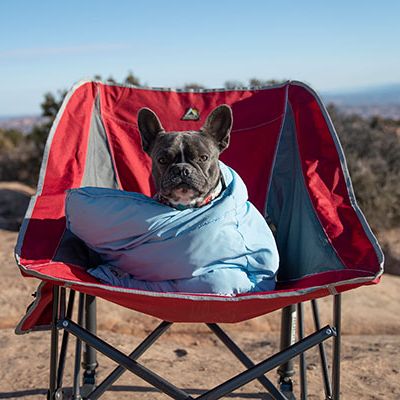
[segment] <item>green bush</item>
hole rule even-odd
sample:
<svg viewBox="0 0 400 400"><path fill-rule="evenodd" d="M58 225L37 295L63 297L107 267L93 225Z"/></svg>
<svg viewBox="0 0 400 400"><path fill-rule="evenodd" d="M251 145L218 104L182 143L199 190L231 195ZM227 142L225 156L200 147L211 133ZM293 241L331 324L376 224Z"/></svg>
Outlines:
<svg viewBox="0 0 400 400"><path fill-rule="evenodd" d="M328 109L343 147L357 200L372 227L378 230L399 227L400 225L400 142L400 121L385 119L379 117L363 118L357 115L343 116L331 105Z"/></svg>
<svg viewBox="0 0 400 400"><path fill-rule="evenodd" d="M32 186L36 184L39 171L39 166L41 157L41 153L35 143L30 140L20 132L13 130L0 130L0 180L5 181L20 181Z"/></svg>

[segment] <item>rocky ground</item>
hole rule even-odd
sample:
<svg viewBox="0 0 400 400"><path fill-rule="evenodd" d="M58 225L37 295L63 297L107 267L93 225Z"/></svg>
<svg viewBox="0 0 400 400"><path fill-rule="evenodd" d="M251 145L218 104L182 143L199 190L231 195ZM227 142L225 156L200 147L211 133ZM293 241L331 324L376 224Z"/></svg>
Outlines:
<svg viewBox="0 0 400 400"><path fill-rule="evenodd" d="M374 399L395 400L400 399L400 320L399 313L400 291L400 276L384 275L381 284L357 289L343 295L342 381L342 400ZM44 399L48 382L49 349L50 339L48 332L36 333L20 336L14 335L14 328L32 299L31 295L39 281L21 278L14 261L13 250L17 236L15 230L21 217L21 209L26 206L31 189L9 184L0 186L0 262L2 270L0 285L0 399ZM195 396L239 372L243 369L205 325L181 324L172 327L140 360L145 365ZM98 315L99 335L126 353L130 352L150 330L159 323L156 319L98 300ZM238 324L224 326L230 334L254 361L260 361L278 350L280 316L279 311L268 315ZM146 383L126 372L104 399L162 399L166 396L149 387ZM317 350L311 350L307 353L309 390L309 399L324 399ZM228 397L234 399L269 399L258 383L252 382ZM330 323L332 300L328 298L320 301L322 323ZM99 355L98 379L106 376L113 363ZM73 367L71 356L66 367L65 385L70 386ZM311 332L312 322L310 308L307 304L305 310L307 332ZM268 376L272 381L276 381L276 372L272 371ZM295 386L298 391L298 375L294 375ZM329 354L331 343L327 343Z"/></svg>

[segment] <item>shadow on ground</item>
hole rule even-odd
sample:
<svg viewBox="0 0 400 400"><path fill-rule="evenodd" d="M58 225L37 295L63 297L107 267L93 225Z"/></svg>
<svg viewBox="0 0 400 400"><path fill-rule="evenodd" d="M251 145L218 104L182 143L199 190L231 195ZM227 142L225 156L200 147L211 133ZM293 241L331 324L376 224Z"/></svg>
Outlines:
<svg viewBox="0 0 400 400"><path fill-rule="evenodd" d="M30 389L18 391L8 392L0 392L0 399L5 399L22 398L26 396L43 395L47 395L47 389L42 388L40 389ZM149 392L160 393L160 391L154 388L138 386L117 385L112 387L108 390L116 392L125 392L144 393ZM270 395L262 393L235 393L226 395L227 398L232 397L244 399L253 399L268 400L272 400L272 397ZM186 388L185 391L192 395L200 395L204 393L204 390L197 389L191 388ZM67 397L72 396L72 388L65 388L64 392Z"/></svg>

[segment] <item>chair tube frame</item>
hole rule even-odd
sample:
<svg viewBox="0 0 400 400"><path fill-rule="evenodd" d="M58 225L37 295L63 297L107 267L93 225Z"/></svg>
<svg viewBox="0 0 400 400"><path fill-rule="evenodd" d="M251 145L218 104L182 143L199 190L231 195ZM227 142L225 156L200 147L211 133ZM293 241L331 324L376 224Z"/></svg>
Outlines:
<svg viewBox="0 0 400 400"><path fill-rule="evenodd" d="M326 400L332 399L332 386L329 377L329 372L327 358L324 343L322 343L317 347L319 347L319 351L321 363L322 374L325 394ZM317 330L320 329L320 322L318 304L314 298L311 302L312 309L315 329ZM335 322L334 322L338 335L340 335L340 332L338 332L338 322L335 317ZM340 360L338 359L334 362L339 362Z"/></svg>
<svg viewBox="0 0 400 400"><path fill-rule="evenodd" d="M65 306L66 288L53 287L53 308L51 334L50 377L48 400L62 400L64 396L62 386L68 340L70 334L76 337L73 395L74 400L86 399L97 400L126 370L131 372L170 397L179 400L189 400L194 399L190 394L174 385L136 361L173 323L165 321L161 322L149 336L145 339L127 356L96 335L96 316L86 314L96 313L94 297L79 293L78 323L74 323L71 318L75 294L71 289L66 311ZM314 316L316 331L304 338L303 311L302 305L297 306L299 322L298 341L293 343L293 326L297 323L292 313L296 311L296 306L290 306L283 310L282 328L289 327L281 340L282 345L290 339L291 343L267 359L255 364L216 323L206 324L222 342L241 362L247 369L223 383L195 398L201 400L216 400L256 379L266 388L272 398L276 400L286 400L295 399L293 390L284 392L282 388L282 376L289 371L290 385L293 374L293 359L298 357L302 358L300 371L301 385L301 399L307 399L307 395L304 351L318 345L320 350L326 400L339 400L340 392L340 364L341 298L339 294L334 296L334 327L328 325L322 328L319 325L319 316ZM87 349L92 349L84 357L83 368L88 368L94 377L97 365L95 352L99 351L119 365L96 387L92 381L88 390L81 391L88 383L83 375L82 386L80 386L80 376L82 341ZM325 378L326 358L323 342L330 337L334 337L332 372L332 393L329 392L330 385L329 378ZM280 366L278 373L280 377L278 388L264 375L269 371ZM59 332L62 328L64 331L59 360L58 357L58 346Z"/></svg>
<svg viewBox="0 0 400 400"><path fill-rule="evenodd" d="M84 370L83 378L84 382L84 386L88 386L89 389L95 386L96 369L98 365L96 358L96 351L89 346L85 345L82 366ZM85 326L87 330L95 334L97 330L96 309L96 296L86 295L85 298Z"/></svg>

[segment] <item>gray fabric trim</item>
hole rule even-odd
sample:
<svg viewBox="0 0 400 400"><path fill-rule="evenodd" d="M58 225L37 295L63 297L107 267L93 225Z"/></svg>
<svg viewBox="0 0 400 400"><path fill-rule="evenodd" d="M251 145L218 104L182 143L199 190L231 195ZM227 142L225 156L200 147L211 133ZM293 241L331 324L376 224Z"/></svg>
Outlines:
<svg viewBox="0 0 400 400"><path fill-rule="evenodd" d="M102 84L106 86L114 86L119 87L130 88L140 90L162 91L165 92L190 93L206 93L219 92L242 91L248 91L250 90L255 91L268 90L272 89L281 88L291 83L290 79L281 83L271 85L259 86L249 86L237 87L230 89L225 88L191 89L164 87L141 86L131 85L132 84L115 83L102 80L89 80L82 80L81 83L98 83Z"/></svg>
<svg viewBox="0 0 400 400"><path fill-rule="evenodd" d="M99 93L96 97L94 107L92 111L92 115L89 133L89 138L86 157L85 172L80 186L92 186L118 189L119 187L116 176L115 167L111 155L110 147L100 113L100 97Z"/></svg>
<svg viewBox="0 0 400 400"><path fill-rule="evenodd" d="M99 283L76 282L76 281L57 279L51 276L45 275L32 270L28 269L19 262L19 258L17 258L18 265L24 273L42 280L44 279L51 281L63 283L63 286L67 287L76 286L100 288L110 292L137 294L152 297L162 297L200 301L232 301L236 302L257 299L271 299L285 297L296 297L302 295L311 293L321 289L331 290L334 287L351 284L361 284L369 282L377 278L375 276L363 277L350 279L331 284L315 286L295 291L287 291L282 290L274 293L261 295L262 294L256 294L238 296L208 295L196 295L161 292L153 292L109 286Z"/></svg>
<svg viewBox="0 0 400 400"><path fill-rule="evenodd" d="M316 100L322 112L336 147L345 179L349 197L351 204L357 215L363 227L365 233L373 246L380 264L380 270L376 277L382 275L384 263L384 254L363 213L358 205L354 192L343 149L339 140L338 136L331 119L322 101L316 92L306 84L298 81L292 81L291 84L294 85L299 86L307 90Z"/></svg>

